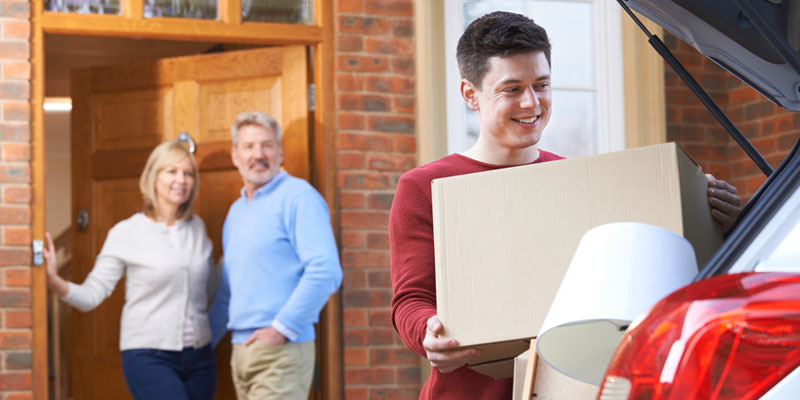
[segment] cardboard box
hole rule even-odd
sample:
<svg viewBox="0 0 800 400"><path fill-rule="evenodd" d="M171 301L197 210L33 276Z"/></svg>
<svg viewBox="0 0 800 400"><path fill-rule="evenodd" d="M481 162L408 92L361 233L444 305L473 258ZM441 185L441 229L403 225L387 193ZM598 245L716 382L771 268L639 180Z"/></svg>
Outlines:
<svg viewBox="0 0 800 400"><path fill-rule="evenodd" d="M530 348L514 358L513 365L513 383L512 400L523 400L524 384L527 371L527 366L530 353Z"/></svg>
<svg viewBox="0 0 800 400"><path fill-rule="evenodd" d="M527 349L529 340L537 335L581 237L590 228L610 222L634 221L661 226L687 238L694 246L699 266L703 266L722 242L721 228L711 219L707 196L707 180L697 165L674 142L611 153L439 179L432 181L437 301L437 313L444 326L444 336L457 339L463 348L474 347L482 349L482 355L471 365L477 368L504 361L507 367L491 366L495 377L510 377L513 370L513 358Z"/></svg>
<svg viewBox="0 0 800 400"><path fill-rule="evenodd" d="M599 386L584 382L564 374L538 357L532 393L537 400L561 400L565 399L576 400L596 400L599 390ZM515 357L513 363L513 383L512 400L524 400L524 383L528 373L527 366L530 355L530 349Z"/></svg>

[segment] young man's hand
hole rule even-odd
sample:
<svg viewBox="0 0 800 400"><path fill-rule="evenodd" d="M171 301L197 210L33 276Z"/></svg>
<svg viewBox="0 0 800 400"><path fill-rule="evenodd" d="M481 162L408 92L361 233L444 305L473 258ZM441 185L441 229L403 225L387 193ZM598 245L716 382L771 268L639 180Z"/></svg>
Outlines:
<svg viewBox="0 0 800 400"><path fill-rule="evenodd" d="M731 229L739 217L740 211L741 198L737 194L737 189L725 181L721 180L717 180L710 174L705 174L709 182L708 189L708 197L712 216L722 227L725 232Z"/></svg>
<svg viewBox="0 0 800 400"><path fill-rule="evenodd" d="M426 351L426 358L429 360L432 367L437 369L442 373L449 373L461 367L479 355L480 351L476 349L452 350L454 348L458 347L458 342L454 339L441 339L437 337L443 331L443 326L436 316L434 316L428 319L425 339L423 341L423 346Z"/></svg>

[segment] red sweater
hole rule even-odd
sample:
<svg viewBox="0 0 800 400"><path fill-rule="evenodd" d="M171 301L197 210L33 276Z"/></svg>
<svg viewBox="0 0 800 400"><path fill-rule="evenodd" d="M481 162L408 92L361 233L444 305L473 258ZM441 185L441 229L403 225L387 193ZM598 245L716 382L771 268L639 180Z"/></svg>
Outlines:
<svg viewBox="0 0 800 400"><path fill-rule="evenodd" d="M408 348L424 357L425 353L422 343L425 336L427 319L436 314L435 270L432 213L431 180L438 178L486 171L508 167L486 164L458 154L454 154L406 172L399 180L390 215L389 230L393 295L391 315L394 328ZM510 399L512 395L512 379L496 379L477 373L465 366L448 374L443 374L434 368L420 395L420 399L446 400L451 399ZM535 163L551 161L564 158L542 150Z"/></svg>

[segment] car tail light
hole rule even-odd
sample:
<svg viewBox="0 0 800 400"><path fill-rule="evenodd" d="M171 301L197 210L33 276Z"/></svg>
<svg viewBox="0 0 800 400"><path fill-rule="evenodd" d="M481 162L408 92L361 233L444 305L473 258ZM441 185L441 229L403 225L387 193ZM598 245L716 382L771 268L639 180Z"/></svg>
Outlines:
<svg viewBox="0 0 800 400"><path fill-rule="evenodd" d="M678 290L660 301L643 317L634 322L625 334L610 363L598 398L603 400L632 399L757 399L800 364L800 275L776 273L750 273L717 276L692 284Z"/></svg>

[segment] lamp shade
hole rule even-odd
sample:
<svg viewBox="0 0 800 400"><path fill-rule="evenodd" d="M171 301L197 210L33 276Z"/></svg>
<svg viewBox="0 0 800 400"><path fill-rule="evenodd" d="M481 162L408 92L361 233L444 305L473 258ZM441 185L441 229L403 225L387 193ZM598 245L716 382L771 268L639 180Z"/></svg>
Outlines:
<svg viewBox="0 0 800 400"><path fill-rule="evenodd" d="M576 379L599 386L609 362L625 330L632 320L671 292L689 283L698 272L693 248L687 240L667 229L642 223L622 222L597 226L586 232L581 240L544 321L537 342L537 352L540 358L558 371Z"/></svg>

